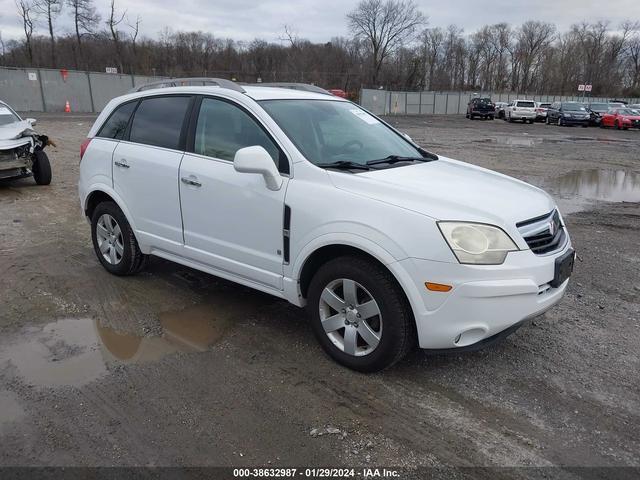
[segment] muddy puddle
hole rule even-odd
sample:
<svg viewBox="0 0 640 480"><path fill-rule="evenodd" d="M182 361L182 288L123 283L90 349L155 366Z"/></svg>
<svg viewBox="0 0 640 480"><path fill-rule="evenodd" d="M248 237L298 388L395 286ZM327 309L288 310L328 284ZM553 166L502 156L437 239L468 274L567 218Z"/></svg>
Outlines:
<svg viewBox="0 0 640 480"><path fill-rule="evenodd" d="M25 383L37 386L52 387L84 385L107 374L109 363L137 363L157 361L164 356L179 352L202 352L222 339L231 324L231 317L216 311L215 307L204 305L180 311L162 313L159 317L163 332L161 336L146 337L123 333L101 325L97 320L89 318L65 319L50 323L42 327L31 327L23 331L20 337L7 345L0 346L0 369L10 368ZM7 404L0 391L0 408Z"/></svg>
<svg viewBox="0 0 640 480"><path fill-rule="evenodd" d="M482 138L483 139L472 140L473 143L492 144L517 147L531 147L546 144L553 144L579 142L616 143L636 143L636 141L627 139L608 138L600 137L584 137L576 136L560 137L554 138L529 136L525 134L521 136L501 136Z"/></svg>
<svg viewBox="0 0 640 480"><path fill-rule="evenodd" d="M640 202L640 174L623 170L590 169L571 172L554 179L544 188L551 193L557 201L563 213L570 213L585 210L600 201L611 202Z"/></svg>

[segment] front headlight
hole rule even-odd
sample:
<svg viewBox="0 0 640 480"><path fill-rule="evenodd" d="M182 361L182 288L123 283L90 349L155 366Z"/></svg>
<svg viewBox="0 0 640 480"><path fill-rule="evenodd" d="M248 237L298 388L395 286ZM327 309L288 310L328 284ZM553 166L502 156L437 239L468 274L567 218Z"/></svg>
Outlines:
<svg viewBox="0 0 640 480"><path fill-rule="evenodd" d="M446 241L460 263L464 264L493 265L502 264L510 251L518 251L517 246L509 236L499 227L478 223L456 222L438 222L438 226Z"/></svg>

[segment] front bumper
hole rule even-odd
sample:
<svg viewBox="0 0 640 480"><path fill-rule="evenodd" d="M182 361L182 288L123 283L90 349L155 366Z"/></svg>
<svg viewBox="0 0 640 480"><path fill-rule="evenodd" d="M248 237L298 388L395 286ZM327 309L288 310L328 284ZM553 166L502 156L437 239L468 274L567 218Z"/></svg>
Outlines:
<svg viewBox="0 0 640 480"><path fill-rule="evenodd" d="M411 258L399 262L412 279L420 299L410 298L415 316L420 347L427 349L447 349L467 347L492 337L527 319L540 315L560 301L568 284L568 280L557 288L552 288L549 283L554 279L555 260L572 247L568 238L565 246L560 250L549 255L540 256L533 254L530 250L511 252L503 264L494 266L477 266L440 262ZM424 286L425 281L452 285L453 289L446 293L428 291Z"/></svg>

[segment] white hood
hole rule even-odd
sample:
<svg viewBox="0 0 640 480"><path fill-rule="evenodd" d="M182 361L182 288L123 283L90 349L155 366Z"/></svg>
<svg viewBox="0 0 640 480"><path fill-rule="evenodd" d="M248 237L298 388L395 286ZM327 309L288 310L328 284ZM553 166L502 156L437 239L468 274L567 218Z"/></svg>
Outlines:
<svg viewBox="0 0 640 480"><path fill-rule="evenodd" d="M555 203L549 195L540 189L519 180L473 165L443 157L436 161L349 175L338 172L328 171L331 179L337 188L423 214L438 220L457 220L482 222L502 226L510 229L514 227L515 223L548 213L555 207Z"/></svg>
<svg viewBox="0 0 640 480"><path fill-rule="evenodd" d="M25 120L22 121L16 122L6 125L0 126L0 150L6 150L15 148L22 145L33 142L31 136L37 134L33 129L31 124Z"/></svg>

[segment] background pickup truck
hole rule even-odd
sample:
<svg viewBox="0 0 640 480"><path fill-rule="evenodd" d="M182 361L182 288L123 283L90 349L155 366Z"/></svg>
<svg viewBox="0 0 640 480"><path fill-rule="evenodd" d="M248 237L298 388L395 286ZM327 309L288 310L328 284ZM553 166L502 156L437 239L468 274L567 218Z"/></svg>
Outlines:
<svg viewBox="0 0 640 480"><path fill-rule="evenodd" d="M468 104L467 109L466 118L473 120L476 116L485 119L489 119L493 120L495 116L495 106L490 98L473 98Z"/></svg>

